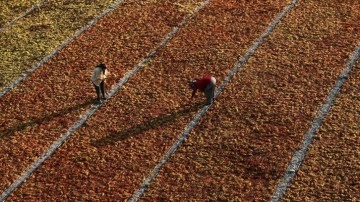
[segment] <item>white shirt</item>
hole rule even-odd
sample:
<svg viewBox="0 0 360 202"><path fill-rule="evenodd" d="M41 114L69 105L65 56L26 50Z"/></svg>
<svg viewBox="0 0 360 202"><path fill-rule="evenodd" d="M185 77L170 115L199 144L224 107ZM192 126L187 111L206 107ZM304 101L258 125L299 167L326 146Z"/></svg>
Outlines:
<svg viewBox="0 0 360 202"><path fill-rule="evenodd" d="M93 72L92 76L91 77L91 81L97 86L99 86L102 81L104 81L109 74L109 72L106 68L105 70L105 74L104 74L102 69L100 67L96 67Z"/></svg>

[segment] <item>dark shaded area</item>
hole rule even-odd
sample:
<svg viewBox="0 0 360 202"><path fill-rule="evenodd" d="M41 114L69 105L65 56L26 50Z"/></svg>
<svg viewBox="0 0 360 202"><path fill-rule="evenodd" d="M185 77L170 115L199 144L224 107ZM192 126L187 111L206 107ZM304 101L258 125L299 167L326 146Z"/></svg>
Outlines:
<svg viewBox="0 0 360 202"><path fill-rule="evenodd" d="M154 118L132 127L115 134L110 134L110 135L100 139L93 142L92 145L97 147L104 146L110 144L112 145L119 141L123 140L129 137L134 136L138 134L148 130L153 129L160 127L165 124L177 120L177 118L185 115L189 113L197 110L201 108L202 103L198 103L188 107L186 106L172 113L160 116Z"/></svg>
<svg viewBox="0 0 360 202"><path fill-rule="evenodd" d="M15 132L24 130L28 127L32 127L32 126L48 122L54 118L63 116L70 113L74 111L76 111L82 108L92 104L94 103L94 100L88 100L88 101L62 110L58 112L43 116L25 123L19 123L19 124L8 128L2 129L0 131L0 138L8 137L14 134Z"/></svg>

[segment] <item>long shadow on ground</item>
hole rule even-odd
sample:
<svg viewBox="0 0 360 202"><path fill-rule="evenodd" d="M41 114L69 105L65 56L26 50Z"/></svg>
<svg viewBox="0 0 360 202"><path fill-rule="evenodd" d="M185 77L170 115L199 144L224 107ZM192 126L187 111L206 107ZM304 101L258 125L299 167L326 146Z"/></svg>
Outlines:
<svg viewBox="0 0 360 202"><path fill-rule="evenodd" d="M94 100L88 100L88 101L62 110L58 112L43 116L27 122L23 123L18 123L11 127L7 127L3 129L0 129L0 138L8 137L14 134L15 132L24 130L28 127L31 127L36 125L45 123L52 120L53 118L60 117L83 108L94 103Z"/></svg>
<svg viewBox="0 0 360 202"><path fill-rule="evenodd" d="M92 145L98 147L108 145L112 145L119 141L123 140L129 137L134 136L138 134L148 130L157 128L167 123L172 122L177 120L177 118L186 115L191 112L198 110L202 104L200 102L189 107L183 107L180 109L172 113L160 116L157 117L146 121L142 123L122 131L118 133L112 134L100 139L93 142Z"/></svg>

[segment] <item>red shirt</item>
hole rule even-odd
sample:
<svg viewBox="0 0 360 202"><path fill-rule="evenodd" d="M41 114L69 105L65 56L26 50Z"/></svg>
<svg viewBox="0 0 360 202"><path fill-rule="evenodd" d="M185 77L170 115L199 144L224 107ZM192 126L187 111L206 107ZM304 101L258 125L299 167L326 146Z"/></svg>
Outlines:
<svg viewBox="0 0 360 202"><path fill-rule="evenodd" d="M198 89L203 92L207 86L208 85L211 83L211 76L206 76L196 81L195 85L195 89Z"/></svg>
<svg viewBox="0 0 360 202"><path fill-rule="evenodd" d="M197 90L198 89L203 92L204 92L206 87L211 83L211 76L206 76L204 77L196 80L195 86L192 93L192 97L194 96Z"/></svg>

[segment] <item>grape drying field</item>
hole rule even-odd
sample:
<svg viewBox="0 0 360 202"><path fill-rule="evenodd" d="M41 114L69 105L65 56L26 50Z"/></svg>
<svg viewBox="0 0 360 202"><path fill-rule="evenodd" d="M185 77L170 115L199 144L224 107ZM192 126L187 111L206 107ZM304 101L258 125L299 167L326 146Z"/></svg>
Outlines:
<svg viewBox="0 0 360 202"><path fill-rule="evenodd" d="M0 2L0 149L1 201L360 201L360 177L360 0L254 0L176 0L172 1L156 0L106 0L102 1L86 0L15 0ZM217 78L214 104L203 106L204 96L200 91L191 101L191 91L187 86L188 81L209 74ZM93 68L99 63L106 63L111 74L106 81L108 99L100 105L94 104L96 96L90 78Z"/></svg>

